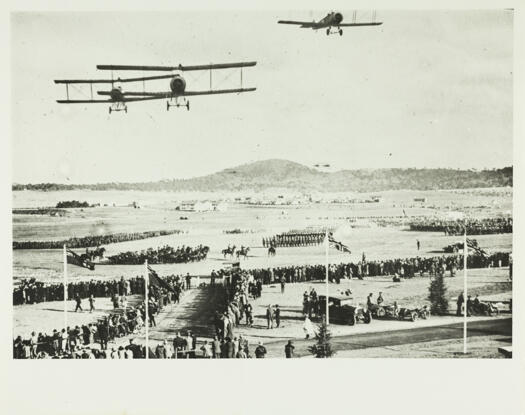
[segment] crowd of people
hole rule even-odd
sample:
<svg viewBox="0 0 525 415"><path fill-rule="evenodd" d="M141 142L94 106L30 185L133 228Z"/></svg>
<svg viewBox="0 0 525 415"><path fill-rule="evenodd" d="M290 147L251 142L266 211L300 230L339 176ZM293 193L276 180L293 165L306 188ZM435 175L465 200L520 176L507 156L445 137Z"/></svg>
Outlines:
<svg viewBox="0 0 525 415"><path fill-rule="evenodd" d="M91 297L103 297L126 296L145 293L144 277L138 276L127 279L122 278L111 280L97 280L70 282L67 287L67 299L72 300L77 298L84 299ZM21 280L18 286L13 290L13 305L31 304L49 301L62 301L64 298L64 288L63 283L55 283L47 284L34 278ZM185 287L184 283L188 281L188 275L184 277L176 275L170 275L163 278L170 286L176 298Z"/></svg>
<svg viewBox="0 0 525 415"><path fill-rule="evenodd" d="M111 287L117 287L111 296L114 310L107 316L100 317L97 322L79 326L63 328L60 330L54 329L52 333L34 332L28 337L17 336L13 343L13 357L19 359L52 358L145 358L145 348L130 340L127 346L117 346L118 339L129 335L141 335L145 324L156 326L155 316L168 304L179 302L181 296L188 284L182 277L173 275L162 278L166 285L162 287L152 283L149 284L148 315L146 319L146 305L143 301L135 307L128 305L127 296L131 294L130 290L142 288L141 293L144 293L144 280L140 277L129 280L112 281ZM75 311L83 311L80 297L78 293L73 296L76 303ZM94 298L92 293L89 297L90 312L94 310ZM107 343L114 343L110 350ZM90 285L84 285L84 289Z"/></svg>
<svg viewBox="0 0 525 415"><path fill-rule="evenodd" d="M263 247L295 247L317 245L322 244L327 233L323 232L317 232L305 231L303 232L289 232L276 235L272 237L264 238L262 239Z"/></svg>
<svg viewBox="0 0 525 415"><path fill-rule="evenodd" d="M493 234L512 233L513 225L513 219L510 217L497 217L499 218L466 219L466 230L468 235L478 235ZM415 231L443 232L447 235L463 235L465 228L465 220L453 220L434 218L422 218L410 223L410 230Z"/></svg>
<svg viewBox="0 0 525 415"><path fill-rule="evenodd" d="M13 249L61 249L65 245L69 248L78 248L95 247L115 243L138 240L162 236L181 233L181 230L162 230L158 231L152 231L128 233L122 233L103 235L98 235L76 238L71 238L67 240L55 241L13 241Z"/></svg>
<svg viewBox="0 0 525 415"><path fill-rule="evenodd" d="M201 245L194 247L184 246L175 248L166 245L156 249L150 248L146 250L139 251L133 251L123 252L113 256L109 256L108 259L112 264L125 265L137 265L144 264L147 259L149 264L160 264L183 263L200 261L206 258L210 247Z"/></svg>
<svg viewBox="0 0 525 415"><path fill-rule="evenodd" d="M448 272L452 275L463 268L463 255L403 258L380 260L367 260L364 254L362 260L356 263L329 264L329 280L338 282L343 278L353 278L362 279L366 277L385 276L396 276L400 278L410 278L426 274L430 276L435 275L441 270ZM324 279L326 275L325 265L321 264L314 265L300 265L254 269L247 271L250 277L247 279L246 294L254 298L260 297L263 285L284 281L285 283L302 282ZM120 280L96 280L72 282L68 284L67 291L68 300L72 300L78 296L83 299L88 298L92 295L96 297L112 297L116 294L121 295L140 294L144 293L144 280L142 276L124 280L123 276ZM63 283L46 284L33 278L28 280L22 280L13 292L13 305L37 303L47 301L63 301ZM511 265L510 253L498 252L488 256L476 255L469 255L467 259L467 267L472 268L506 267ZM181 285L191 286L191 277L188 273L185 277L172 275L165 277L166 281L173 285L173 289L178 293ZM211 283L226 276L226 270L211 273Z"/></svg>
<svg viewBox="0 0 525 415"><path fill-rule="evenodd" d="M361 279L366 277L385 276L398 276L402 278L411 278L417 275L427 274L431 276L436 274L440 268L453 273L458 270L463 268L463 255L450 256L418 257L381 260L367 260L364 254L362 260L358 262L342 263L329 265L329 280L338 282L343 278L354 278ZM249 270L256 281L260 280L263 285L271 284L284 278L286 283L303 282L324 279L326 275L325 265L318 264L314 265L289 266ZM499 252L488 256L476 255L469 255L467 259L467 267L472 268L504 267L509 266L509 253Z"/></svg>

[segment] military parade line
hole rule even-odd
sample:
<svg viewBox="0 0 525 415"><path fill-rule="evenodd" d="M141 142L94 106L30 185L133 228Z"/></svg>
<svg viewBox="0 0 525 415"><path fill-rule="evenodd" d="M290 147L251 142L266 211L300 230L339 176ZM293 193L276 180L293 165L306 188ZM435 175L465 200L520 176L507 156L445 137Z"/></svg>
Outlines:
<svg viewBox="0 0 525 415"><path fill-rule="evenodd" d="M13 241L13 249L61 249L65 245L69 248L79 248L98 247L102 245L146 239L175 234L184 233L180 230L161 230L157 231L151 231L127 233L120 233L96 236L89 236L77 238L71 238L66 240L54 241Z"/></svg>

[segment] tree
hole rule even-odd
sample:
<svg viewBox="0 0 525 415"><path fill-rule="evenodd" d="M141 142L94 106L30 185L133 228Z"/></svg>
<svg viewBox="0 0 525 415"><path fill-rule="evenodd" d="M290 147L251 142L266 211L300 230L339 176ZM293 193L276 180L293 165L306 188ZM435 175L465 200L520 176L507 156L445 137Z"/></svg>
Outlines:
<svg viewBox="0 0 525 415"><path fill-rule="evenodd" d="M444 276L443 272L438 272L435 278L432 279L429 286L429 294L428 298L431 303L431 314L444 315L448 313L448 301L446 297L447 288L444 280Z"/></svg>
<svg viewBox="0 0 525 415"><path fill-rule="evenodd" d="M316 344L312 345L307 349L317 358L328 358L333 356L336 352L332 348L330 341L332 336L327 324L324 320L320 325L315 337L316 337Z"/></svg>

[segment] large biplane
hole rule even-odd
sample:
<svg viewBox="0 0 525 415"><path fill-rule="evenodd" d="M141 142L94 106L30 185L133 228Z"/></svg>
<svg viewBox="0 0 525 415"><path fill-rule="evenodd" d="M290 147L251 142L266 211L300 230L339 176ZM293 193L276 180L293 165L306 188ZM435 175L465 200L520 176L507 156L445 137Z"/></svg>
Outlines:
<svg viewBox="0 0 525 415"><path fill-rule="evenodd" d="M110 104L109 113L113 111L127 111L127 103L132 102L167 99L166 108L184 106L189 110L190 104L186 97L191 96L251 92L257 89L253 87L243 88L243 68L255 66L256 62L242 62L186 66L181 65L175 66L145 66L123 65L97 65L97 70L111 70L111 79L93 79L81 80L77 79L63 80L55 80L55 84L66 84L66 99L56 101L64 104L80 104L103 103ZM213 89L212 74L214 70L230 69L232 68L240 68L240 87L231 89ZM192 91L186 90L186 81L179 72L201 71L209 70L209 90ZM69 92L69 85L86 84L90 85L90 99L70 99ZM166 74L160 74L149 76L122 78L114 78L113 71L139 71L170 72ZM170 79L169 86L170 90L157 92L145 90L145 81ZM109 91L97 91L97 95L109 97L105 99L94 99L93 92L93 85L106 84L112 86ZM143 82L143 91L124 91L121 84Z"/></svg>
<svg viewBox="0 0 525 415"><path fill-rule="evenodd" d="M354 10L353 17L353 23L342 23L343 19L343 15L339 12L330 12L323 18L317 22L315 21L310 22L302 21L279 20L278 23L283 24L298 25L302 28L310 28L314 30L317 30L326 28L326 34L328 35L338 33L342 36L343 32L342 27L365 26L375 26L380 25L384 22L375 22L376 15L374 11L371 22L356 22L356 13ZM336 27L335 31L331 30Z"/></svg>

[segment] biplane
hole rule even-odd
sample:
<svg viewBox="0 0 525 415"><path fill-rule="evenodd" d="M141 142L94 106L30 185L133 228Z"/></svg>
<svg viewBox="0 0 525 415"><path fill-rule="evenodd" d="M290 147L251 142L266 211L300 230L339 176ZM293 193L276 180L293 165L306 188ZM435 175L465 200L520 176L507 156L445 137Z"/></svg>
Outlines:
<svg viewBox="0 0 525 415"><path fill-rule="evenodd" d="M243 88L243 68L255 66L256 62L242 62L185 66L181 65L175 66L146 66L124 65L97 65L97 70L111 70L111 79L83 79L55 80L55 84L66 84L66 100L56 100L62 104L80 104L103 103L110 104L109 109L110 114L114 111L127 111L127 103L152 100L166 99L166 107L168 111L170 107L185 107L190 110L189 96L208 95L249 92L256 91L255 87ZM240 87L231 89L214 89L212 73L216 70L230 69L233 68L240 68ZM186 89L186 80L182 77L181 72L192 71L209 70L209 90L192 91ZM69 87L78 84L85 84L90 85L90 99L70 99ZM114 71L138 71L169 72L165 74L159 74L148 76L120 78L115 79L113 75ZM169 79L169 90L160 92L146 91L145 85L146 81L160 80ZM94 99L93 85L110 85L110 90L97 91L98 95L108 97L104 99ZM135 83L142 82L143 86L142 91L136 90L128 91L122 89L122 84Z"/></svg>
<svg viewBox="0 0 525 415"><path fill-rule="evenodd" d="M343 23L343 15L339 12L330 12L323 18L317 22L315 21L310 22L302 21L280 20L277 23L282 24L298 25L302 28L310 28L314 30L317 30L326 28L326 33L327 35L339 33L342 37L343 31L340 27L367 26L377 26L382 24L383 22L375 22L376 12L373 13L372 21L368 22L356 22L356 13L354 10L352 23ZM336 28L335 32L332 28Z"/></svg>

